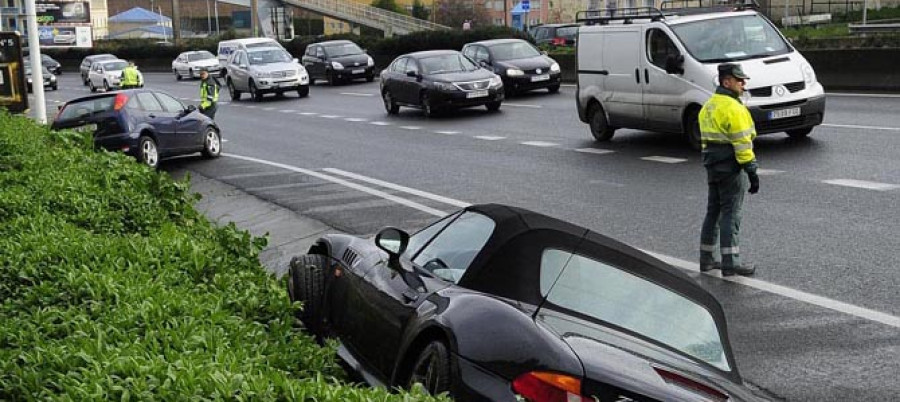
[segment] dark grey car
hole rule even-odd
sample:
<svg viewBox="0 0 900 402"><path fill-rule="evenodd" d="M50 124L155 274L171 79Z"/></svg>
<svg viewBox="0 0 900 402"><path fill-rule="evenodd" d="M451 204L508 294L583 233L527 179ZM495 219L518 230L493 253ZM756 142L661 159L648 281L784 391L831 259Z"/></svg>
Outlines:
<svg viewBox="0 0 900 402"><path fill-rule="evenodd" d="M518 39L496 39L465 44L462 53L486 68L491 69L503 79L507 95L518 92L546 88L551 94L559 91L561 83L561 72L559 64L526 41Z"/></svg>
<svg viewBox="0 0 900 402"><path fill-rule="evenodd" d="M317 79L324 79L331 85L364 78L371 83L374 79L374 72L375 66L374 59L356 44L347 40L337 40L310 44L302 58L302 63L310 75L311 84Z"/></svg>

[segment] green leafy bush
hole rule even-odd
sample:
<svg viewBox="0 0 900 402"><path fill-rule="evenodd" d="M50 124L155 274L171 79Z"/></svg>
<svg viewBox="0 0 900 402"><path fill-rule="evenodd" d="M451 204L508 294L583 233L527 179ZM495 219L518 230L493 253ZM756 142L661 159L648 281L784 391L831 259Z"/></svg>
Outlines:
<svg viewBox="0 0 900 402"><path fill-rule="evenodd" d="M0 400L312 400L323 401L374 400L427 400L421 393L390 394L383 390L347 385L335 361L334 346L323 348L295 328L293 315L300 306L289 304L283 285L264 271L256 257L266 242L232 226L215 227L192 207L197 197L189 194L187 184L148 169L125 155L93 150L89 135L72 132L53 132L22 117L0 114Z"/></svg>

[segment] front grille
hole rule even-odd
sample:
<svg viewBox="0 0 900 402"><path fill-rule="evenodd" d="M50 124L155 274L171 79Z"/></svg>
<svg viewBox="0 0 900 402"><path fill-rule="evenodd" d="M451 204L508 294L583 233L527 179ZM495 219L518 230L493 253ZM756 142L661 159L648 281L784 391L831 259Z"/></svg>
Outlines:
<svg viewBox="0 0 900 402"><path fill-rule="evenodd" d="M465 82L459 83L454 83L457 87L464 91L483 90L489 88L490 80L484 80L482 81Z"/></svg>
<svg viewBox="0 0 900 402"><path fill-rule="evenodd" d="M792 93L793 93L804 90L805 88L805 82L801 81L800 82L788 83L783 85L791 92Z"/></svg>
<svg viewBox="0 0 900 402"><path fill-rule="evenodd" d="M766 86L768 87L765 87L750 89L748 91L752 97L770 97L772 94L772 87L770 86Z"/></svg>
<svg viewBox="0 0 900 402"><path fill-rule="evenodd" d="M283 71L278 71L272 72L272 77L275 78L288 78L292 77L296 75L296 71L294 70L287 70Z"/></svg>

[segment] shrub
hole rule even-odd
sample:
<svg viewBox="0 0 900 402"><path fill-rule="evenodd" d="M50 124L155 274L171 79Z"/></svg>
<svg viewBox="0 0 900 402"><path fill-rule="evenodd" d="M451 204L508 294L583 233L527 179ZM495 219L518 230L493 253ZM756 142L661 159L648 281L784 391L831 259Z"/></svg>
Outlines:
<svg viewBox="0 0 900 402"><path fill-rule="evenodd" d="M90 136L74 132L53 132L22 117L0 114L0 318L0 400L316 400L323 401L428 399L420 393L392 395L383 390L345 385L334 357L334 344L324 349L294 327L296 305L290 305L282 285L263 270L256 257L266 242L232 226L215 227L192 207L197 197L189 194L187 184L151 170L118 153L93 150Z"/></svg>

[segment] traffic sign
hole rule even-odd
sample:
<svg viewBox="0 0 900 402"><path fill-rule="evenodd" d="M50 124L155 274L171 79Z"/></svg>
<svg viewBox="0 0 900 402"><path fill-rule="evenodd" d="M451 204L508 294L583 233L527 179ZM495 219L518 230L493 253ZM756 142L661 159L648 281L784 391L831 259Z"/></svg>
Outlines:
<svg viewBox="0 0 900 402"><path fill-rule="evenodd" d="M522 11L530 11L530 0L521 0L521 7Z"/></svg>

